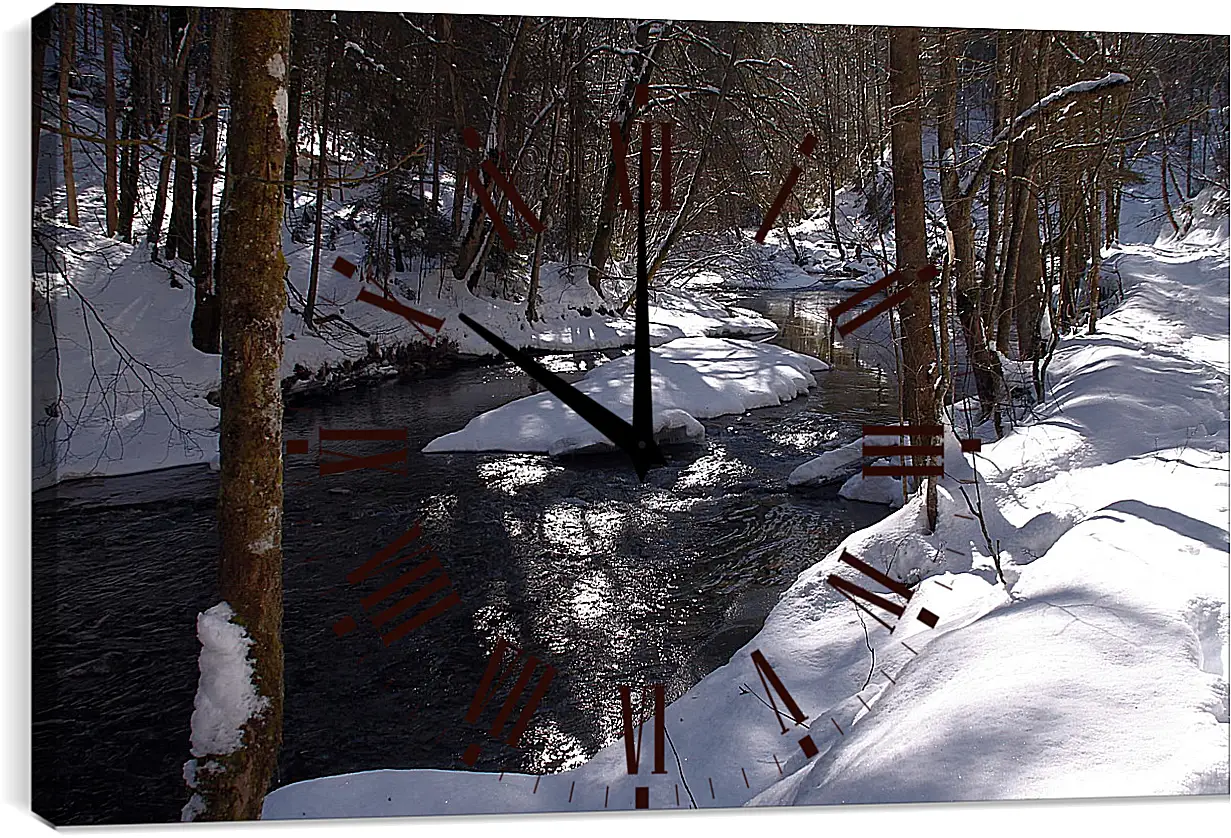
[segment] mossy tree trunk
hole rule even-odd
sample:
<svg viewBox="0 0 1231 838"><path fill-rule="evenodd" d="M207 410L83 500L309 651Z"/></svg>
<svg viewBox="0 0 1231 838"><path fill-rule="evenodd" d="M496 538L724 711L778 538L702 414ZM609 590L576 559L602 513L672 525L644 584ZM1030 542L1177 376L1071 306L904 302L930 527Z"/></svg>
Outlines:
<svg viewBox="0 0 1231 838"><path fill-rule="evenodd" d="M282 355L282 316L286 302L281 234L284 200L281 183L286 155L286 78L289 48L290 11L237 9L233 13L231 77L231 114L227 136L233 183L220 226L225 282L221 289L222 331L222 402L219 526L221 541L220 592L250 636L256 690L269 704L243 726L243 746L232 753L199 759L201 766L216 762L219 768L200 768L196 785L205 808L197 820L257 819L274 772L282 736L283 656L280 634L282 614L282 402L278 370Z"/></svg>
<svg viewBox="0 0 1231 838"><path fill-rule="evenodd" d="M897 270L910 276L928 264L924 198L921 111L922 92L919 68L920 30L912 27L891 27L889 39L889 74L894 210ZM903 415L913 425L934 425L939 423L935 389L938 372L930 304L930 286L925 281L910 282L910 295L899 307L902 326L902 351ZM929 532L935 530L937 510L935 478L928 476L926 494ZM912 445L936 445L937 439L929 436L913 436ZM914 466L928 465L926 456L914 455Z"/></svg>

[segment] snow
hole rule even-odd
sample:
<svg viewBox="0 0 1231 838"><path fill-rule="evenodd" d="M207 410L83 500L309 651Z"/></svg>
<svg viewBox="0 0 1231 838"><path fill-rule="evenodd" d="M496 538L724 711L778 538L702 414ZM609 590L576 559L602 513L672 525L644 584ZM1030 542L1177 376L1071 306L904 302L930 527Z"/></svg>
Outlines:
<svg viewBox="0 0 1231 838"><path fill-rule="evenodd" d="M760 632L728 662L670 704L666 716L671 746L665 775L627 775L622 740L613 741L582 767L544 777L443 770L370 771L291 784L267 795L265 819L419 814L543 812L633 808L633 786L650 785L651 808L660 809L698 807L1228 793L1228 476L1231 472L1228 349L1228 253L1225 210L1207 212L1217 196L1206 196L1191 230L1162 244L1130 243L1105 252L1124 278L1125 299L1098 322L1097 333L1064 337L1050 367L1047 398L1032 420L994 443L988 426L974 429L985 440L982 452L966 456L947 431L936 530L927 534L921 495L816 560L781 597ZM914 596L892 635L825 584L831 572L876 588L837 559L844 550L914 586ZM784 735L761 690L750 651L760 649L808 718ZM837 469L846 452L812 468L816 477ZM820 753L808 759L797 742L806 731ZM915 618L923 607L940 616L934 629Z"/></svg>
<svg viewBox="0 0 1231 838"><path fill-rule="evenodd" d="M697 440L705 434L699 420L782 403L804 393L817 383L812 373L829 369L824 362L777 346L721 338L680 338L664 345L652 353L651 364L655 435L659 438ZM464 429L433 439L424 449L425 453L489 450L562 454L612 446L593 426L547 392L513 401L472 419ZM633 355L629 355L594 368L574 387L631 422L632 412Z"/></svg>
<svg viewBox="0 0 1231 838"><path fill-rule="evenodd" d="M248 657L248 650L252 643L244 627L232 621L235 612L227 602L221 602L197 616L197 634L202 646L199 661L200 677L191 720L191 751L194 756L223 755L234 751L242 744L242 726L267 706L268 698L258 695L253 680L253 666Z"/></svg>

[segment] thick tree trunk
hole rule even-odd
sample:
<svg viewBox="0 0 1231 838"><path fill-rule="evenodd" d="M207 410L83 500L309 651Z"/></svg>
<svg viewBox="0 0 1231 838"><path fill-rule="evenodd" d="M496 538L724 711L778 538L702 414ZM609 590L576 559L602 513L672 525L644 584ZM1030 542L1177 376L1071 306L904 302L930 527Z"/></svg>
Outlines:
<svg viewBox="0 0 1231 838"><path fill-rule="evenodd" d="M889 31L889 63L891 130L891 152L893 169L894 217L897 269L909 276L928 265L921 124L921 106L922 94L919 70L919 29L911 27L892 27ZM910 294L899 308L902 324L902 345L903 413L910 424L929 425L939 424L935 390L937 374L929 283L914 280L909 286ZM937 510L935 479L927 478L926 501L929 533L935 529ZM936 439L928 436L913 436L912 445L936 445ZM914 462L917 466L927 465L928 457L915 455Z"/></svg>
<svg viewBox="0 0 1231 838"><path fill-rule="evenodd" d="M193 346L203 352L217 355L220 351L220 307L214 284L213 221L213 198L217 165L219 88L221 83L221 58L225 44L229 39L229 9L216 9L211 11L209 47L209 55L200 77L202 106L204 111L201 151L198 160L196 200L196 237L193 275L196 281L191 329Z"/></svg>
<svg viewBox="0 0 1231 838"><path fill-rule="evenodd" d="M318 287L318 275L320 267L321 242L323 222L323 206L325 199L325 189L328 177L327 156L326 152L329 128L330 104L334 71L333 54L333 41L331 37L330 46L330 61L326 68L322 94L319 142L319 159L316 167L317 183L315 202L314 236L309 278L309 284L303 313L305 328L314 329L314 312Z"/></svg>
<svg viewBox="0 0 1231 838"><path fill-rule="evenodd" d="M170 116L168 120L166 142L159 172L159 181L155 197L151 222L147 235L147 241L152 247L152 257L158 260L158 246L165 214L170 180L172 158L177 147L176 136L180 121L174 117L180 110L181 77L185 74L189 49L199 10L194 8L185 13L182 8L172 7L169 13L173 19L183 23L177 31L178 49L169 84L172 92ZM173 255L170 241L167 249Z"/></svg>
<svg viewBox="0 0 1231 838"><path fill-rule="evenodd" d="M631 127L636 116L635 92L638 86L649 84L657 53L663 40L661 36L651 38L651 22L646 21L639 26L635 35L637 55L631 59L627 76L615 110L622 141L628 147ZM600 208L589 256L588 281L598 294L603 297L601 280L610 252L617 206L614 189L617 172L617 161L612 148L607 157Z"/></svg>
<svg viewBox="0 0 1231 838"><path fill-rule="evenodd" d="M59 111L62 147L63 170L66 193L67 215L68 224L79 227L77 194L74 174L72 141L68 133L72 131L69 103L69 84L75 49L76 29L76 5L65 5L60 8L60 48Z"/></svg>
<svg viewBox="0 0 1231 838"><path fill-rule="evenodd" d="M51 38L52 26L52 10L48 9L33 17L32 26L32 180L32 198L37 197L37 182L38 176L41 126L44 121L43 108L43 91L45 60L46 51Z"/></svg>
<svg viewBox="0 0 1231 838"><path fill-rule="evenodd" d="M282 734L283 689L282 614L282 400L278 368L282 357L282 315L286 302L281 234L284 201L278 178L285 164L286 140L277 102L285 101L290 19L288 10L234 10L231 110L228 139L235 181L230 202L221 220L220 237L224 244L226 284L222 288L223 345L222 370L221 469L218 508L221 557L219 580L223 599L230 604L252 642L248 655L253 662L255 688L264 705L243 725L243 746L229 754L197 754L195 819L206 820L257 819L275 771Z"/></svg>

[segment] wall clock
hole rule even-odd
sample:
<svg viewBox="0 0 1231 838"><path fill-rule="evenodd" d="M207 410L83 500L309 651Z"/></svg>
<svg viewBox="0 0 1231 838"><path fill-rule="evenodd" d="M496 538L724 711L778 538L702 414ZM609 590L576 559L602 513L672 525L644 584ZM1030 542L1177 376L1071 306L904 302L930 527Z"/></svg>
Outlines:
<svg viewBox="0 0 1231 838"><path fill-rule="evenodd" d="M603 789L601 803L587 783L585 799L577 793L577 781L560 774L529 777L487 769L504 794L530 794L526 805L536 811L591 809L703 808L744 803L769 784L818 756L852 719L823 718L803 708L766 654L755 648L745 657L749 676L737 689L759 708L761 727L778 735L772 748L759 743L721 776L689 774L690 755L671 739L664 682L607 682L607 716L618 717L617 742L622 768ZM654 156L651 125L643 122L634 202L623 157L629 152L616 123L611 126L613 148L620 163L613 200L635 215L637 239L631 415L626 419L586 394L467 314L458 315L464 324L597 430L631 467L642 487L654 469L670 462L654 437L646 234ZM371 647L390 648L437 619L446 623L465 599L465 592L448 573L448 557L435 552L427 526L419 520L344 574L355 608L332 623L332 631L340 640L360 636ZM538 712L553 703L552 686L558 671L549 654L496 635L467 702L457 707L451 725L469 741L454 754L455 769L475 769L487 748L517 749ZM320 427L316 463L318 479L368 469L406 479L407 429L342 429ZM851 575L830 574L827 584L891 633L896 629L888 620L911 618L932 629L940 618L926 607L909 608L915 591L844 550L841 559ZM660 210L670 210L671 123L660 123ZM467 181L506 244L515 244L482 180L471 170ZM357 298L438 330L440 320L364 290ZM894 273L829 311L832 321L891 286L900 276ZM762 242L802 171L797 165L788 174L757 235ZM844 335L898 303L907 293L904 288L845 325ZM868 434L941 433L940 428L869 427ZM516 192L490 159L482 164L493 186ZM534 228L541 223L519 197L510 203ZM310 455L309 440L288 440L287 455ZM919 453L909 446L869 450L868 455ZM816 140L809 135L798 149L806 158L814 149ZM334 268L352 276L356 267L341 259ZM478 149L478 134L468 130L467 145ZM936 278L931 267L917 277L924 282ZM649 91L642 85L635 95L644 105ZM272 806L271 816L295 816ZM929 446L926 454L940 454L940 447ZM903 640L901 648L919 654ZM882 670L882 682L893 677Z"/></svg>

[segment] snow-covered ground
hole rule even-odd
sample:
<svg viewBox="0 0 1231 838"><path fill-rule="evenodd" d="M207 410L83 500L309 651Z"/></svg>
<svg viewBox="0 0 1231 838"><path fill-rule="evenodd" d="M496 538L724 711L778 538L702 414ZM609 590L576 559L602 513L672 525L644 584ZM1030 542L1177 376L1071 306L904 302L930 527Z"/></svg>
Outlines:
<svg viewBox="0 0 1231 838"><path fill-rule="evenodd" d="M827 370L829 365L817 359L769 344L714 338L678 338L652 353L651 372L655 436L664 441L698 441L704 437L704 428L698 420L782 403L806 392L816 381L811 372ZM476 417L462 429L435 439L424 448L425 453L486 450L563 454L612 446L598 431L549 392L519 399ZM633 358L632 354L597 367L573 386L630 422L632 414Z"/></svg>
<svg viewBox="0 0 1231 838"><path fill-rule="evenodd" d="M283 818L630 809L636 785L649 785L651 808L1228 793L1228 374L1228 248L1223 209L1198 218L1185 238L1125 245L1108 255L1124 279L1124 303L1099 321L1097 335L1067 337L1052 361L1049 396L1034 420L968 456L948 433L936 531L926 535L921 497L914 497L885 520L850 537L802 574L784 594L753 641L667 708L667 775L644 774L649 742L643 743L643 774L627 775L623 741L614 741L577 769L543 778L442 770L374 771L308 781L277 789L266 798L264 817ZM838 560L843 550L918 587L893 635L836 593L825 580L833 572L872 589L880 587ZM751 651L761 651L808 718L783 735L752 663ZM797 742L806 732L820 752L809 759ZM915 618L924 607L940 617L934 629Z"/></svg>

